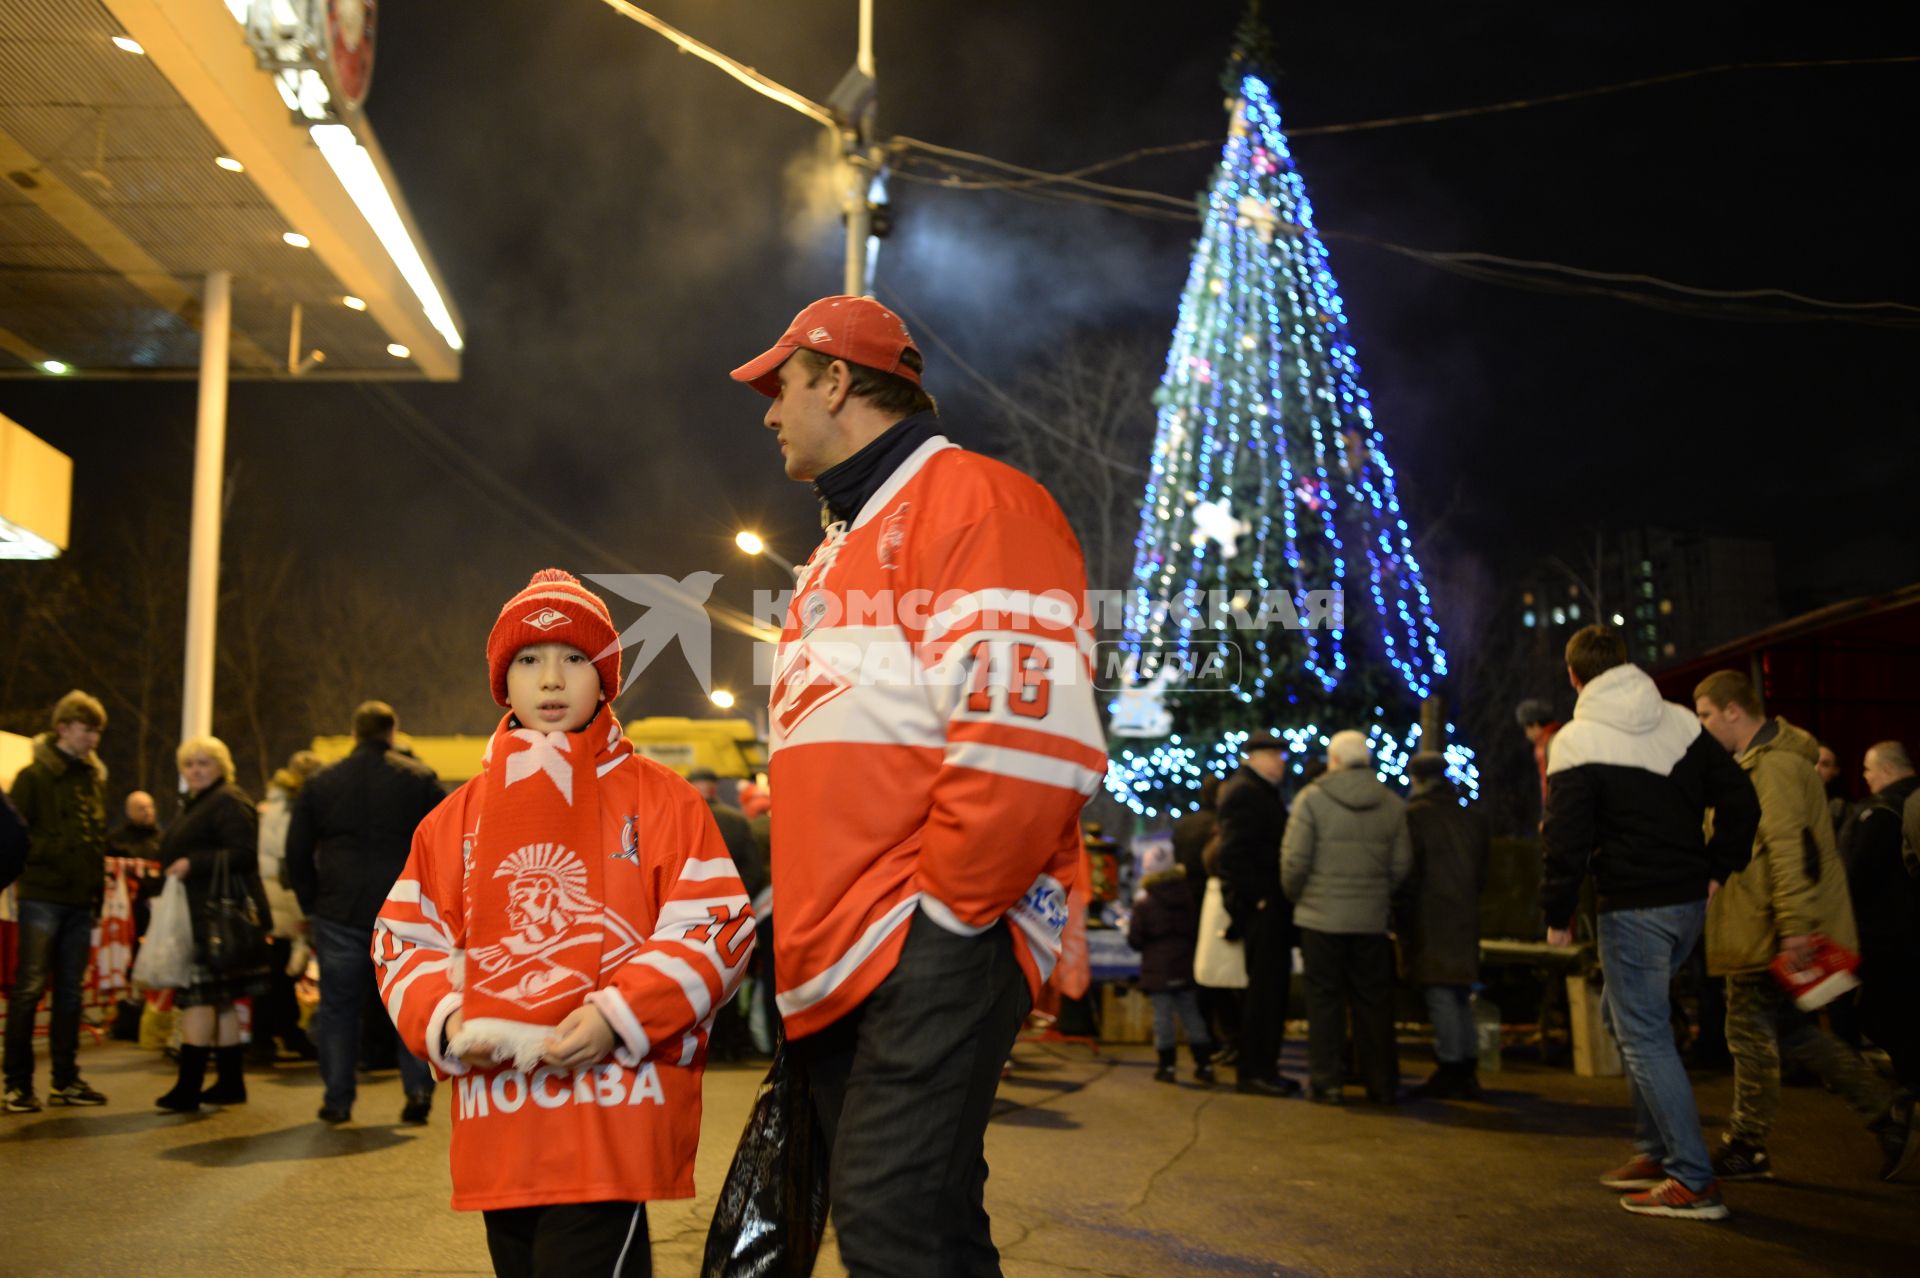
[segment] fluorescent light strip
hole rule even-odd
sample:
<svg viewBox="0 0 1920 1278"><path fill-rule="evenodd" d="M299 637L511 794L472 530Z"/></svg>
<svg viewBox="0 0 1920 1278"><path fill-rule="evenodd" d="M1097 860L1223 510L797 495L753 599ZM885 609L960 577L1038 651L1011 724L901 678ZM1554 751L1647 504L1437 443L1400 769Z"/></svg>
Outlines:
<svg viewBox="0 0 1920 1278"><path fill-rule="evenodd" d="M356 140L349 126L334 124L311 126L310 135L416 295L430 323L456 352L463 349L464 341L368 152Z"/></svg>
<svg viewBox="0 0 1920 1278"><path fill-rule="evenodd" d="M44 537L0 517L0 560L49 560L59 557L60 549Z"/></svg>

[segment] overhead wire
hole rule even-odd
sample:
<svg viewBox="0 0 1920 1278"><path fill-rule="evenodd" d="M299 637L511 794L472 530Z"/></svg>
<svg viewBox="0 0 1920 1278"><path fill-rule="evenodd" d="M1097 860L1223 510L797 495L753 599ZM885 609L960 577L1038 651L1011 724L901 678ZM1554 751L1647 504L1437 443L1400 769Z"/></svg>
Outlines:
<svg viewBox="0 0 1920 1278"><path fill-rule="evenodd" d="M568 542L622 573L638 574L644 571L533 501L386 384L356 383L362 394L427 455L471 491L488 502L506 506L560 540ZM702 601L677 589L658 589L672 605L710 617L731 631L762 641L776 641L780 632L739 609L711 599Z"/></svg>
<svg viewBox="0 0 1920 1278"><path fill-rule="evenodd" d="M912 330L932 343L967 377L1004 409L1043 434L1069 447L1083 452L1107 466L1120 472L1145 477L1148 473L1145 469L1116 459L1060 430L1040 415L1015 400L960 355L958 351L931 329L915 311L891 293L881 294L876 290L876 298L907 320Z"/></svg>

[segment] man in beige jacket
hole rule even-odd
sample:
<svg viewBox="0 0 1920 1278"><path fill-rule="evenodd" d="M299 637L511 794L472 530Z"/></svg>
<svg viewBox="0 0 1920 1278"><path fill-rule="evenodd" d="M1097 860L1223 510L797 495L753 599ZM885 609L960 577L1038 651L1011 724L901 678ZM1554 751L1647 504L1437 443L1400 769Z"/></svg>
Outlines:
<svg viewBox="0 0 1920 1278"><path fill-rule="evenodd" d="M1751 681L1738 671L1719 671L1695 687L1695 708L1705 731L1732 754L1751 779L1760 802L1761 818L1750 863L1728 879L1709 902L1706 933L1708 972L1727 979L1727 1040L1735 1062L1735 1093L1729 1133L1713 1155L1714 1174L1722 1181L1773 1178L1766 1142L1778 1107L1781 1058L1809 1067L1864 1117L1881 1146L1883 1179L1899 1171L1909 1140L1909 1117L1894 1115L1891 1090L1859 1056L1800 1012L1768 971L1776 953L1805 954L1816 932L1849 949L1857 949L1853 912L1820 781L1814 769L1819 743L1783 719L1766 717Z"/></svg>

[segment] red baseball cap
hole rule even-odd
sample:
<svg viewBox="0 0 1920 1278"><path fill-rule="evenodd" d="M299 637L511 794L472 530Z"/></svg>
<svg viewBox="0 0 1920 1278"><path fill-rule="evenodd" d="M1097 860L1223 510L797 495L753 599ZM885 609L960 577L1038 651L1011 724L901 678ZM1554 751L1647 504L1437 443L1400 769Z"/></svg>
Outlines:
<svg viewBox="0 0 1920 1278"><path fill-rule="evenodd" d="M919 385L919 373L901 361L906 350L919 353L901 318L872 298L838 295L819 299L800 311L776 343L761 355L731 372L731 379L748 384L770 399L779 393L778 370L796 350L803 348L901 377Z"/></svg>

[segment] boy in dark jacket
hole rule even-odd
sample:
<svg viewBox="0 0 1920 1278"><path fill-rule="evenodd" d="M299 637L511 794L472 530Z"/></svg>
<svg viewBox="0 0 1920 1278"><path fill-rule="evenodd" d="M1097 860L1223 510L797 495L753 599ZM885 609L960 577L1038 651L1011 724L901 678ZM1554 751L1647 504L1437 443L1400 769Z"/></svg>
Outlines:
<svg viewBox="0 0 1920 1278"><path fill-rule="evenodd" d="M1201 1014L1193 971L1198 922L1185 869L1176 863L1171 848L1162 845L1151 848L1143 859L1141 884L1128 930L1128 944L1142 954L1141 988L1148 994L1153 1013L1155 1047L1158 1054L1155 1081L1174 1082L1177 1051L1175 1019L1184 1027L1195 1064L1194 1080L1209 1087L1216 1079L1212 1066L1213 1046L1205 1018Z"/></svg>
<svg viewBox="0 0 1920 1278"><path fill-rule="evenodd" d="M91 950L91 931L103 897L106 848L105 768L95 753L107 717L98 699L76 689L54 707L51 731L34 739L33 760L14 779L10 797L30 834L30 845L19 885L19 962L9 1002L5 1040L5 1111L26 1114L41 1109L33 1090L35 1009L51 984L53 997L49 1041L52 1064L52 1104L99 1106L107 1099L79 1078L77 1052L84 981Z"/></svg>

